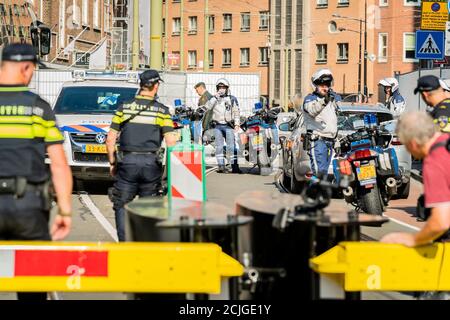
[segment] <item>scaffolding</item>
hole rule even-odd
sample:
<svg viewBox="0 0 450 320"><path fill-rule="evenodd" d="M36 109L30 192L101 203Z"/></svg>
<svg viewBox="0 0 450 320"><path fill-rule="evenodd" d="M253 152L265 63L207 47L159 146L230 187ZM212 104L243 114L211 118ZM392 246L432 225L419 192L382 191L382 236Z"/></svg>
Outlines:
<svg viewBox="0 0 450 320"><path fill-rule="evenodd" d="M129 70L131 63L131 57L129 47L129 36L130 17L129 13L128 0L114 0L113 19L113 26L111 31L112 37L111 64L114 69L119 70Z"/></svg>

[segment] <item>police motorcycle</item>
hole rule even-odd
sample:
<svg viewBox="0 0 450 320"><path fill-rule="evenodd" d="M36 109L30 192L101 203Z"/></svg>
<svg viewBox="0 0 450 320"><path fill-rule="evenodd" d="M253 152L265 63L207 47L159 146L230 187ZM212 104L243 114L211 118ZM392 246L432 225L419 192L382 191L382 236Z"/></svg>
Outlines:
<svg viewBox="0 0 450 320"><path fill-rule="evenodd" d="M368 214L382 215L392 196L397 195L397 182L401 179L397 156L395 150L389 146L393 138L392 134L388 132L380 131L376 115L372 114L368 114L364 116L364 120L360 119L353 121L353 126L357 131L349 135L338 140L335 148L336 156L333 162L333 169L336 182L339 184L341 180L346 179L349 183L348 187L342 189L345 201ZM347 121L352 121L352 118L348 118Z"/></svg>
<svg viewBox="0 0 450 320"><path fill-rule="evenodd" d="M175 114L171 117L174 124L174 128L178 138L176 139L181 142L182 136L182 129L187 127L190 131L191 135L191 142L194 142L193 137L194 139L194 132L195 128L194 123L197 119L203 119L205 112L201 109L194 110L194 109L181 103L181 100L175 100Z"/></svg>
<svg viewBox="0 0 450 320"><path fill-rule="evenodd" d="M256 103L254 114L249 117L242 123L241 127L244 132L240 134L240 149L248 162L255 164L260 170L260 175L265 176L272 174L272 164L278 154L278 148L279 144L276 123L278 115L281 111L281 108L265 109L264 110L261 103Z"/></svg>

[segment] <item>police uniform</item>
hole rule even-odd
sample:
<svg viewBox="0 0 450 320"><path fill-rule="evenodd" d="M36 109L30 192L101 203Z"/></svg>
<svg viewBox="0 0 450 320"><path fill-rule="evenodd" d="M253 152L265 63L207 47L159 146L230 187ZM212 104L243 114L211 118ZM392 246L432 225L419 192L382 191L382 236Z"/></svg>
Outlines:
<svg viewBox="0 0 450 320"><path fill-rule="evenodd" d="M131 201L138 195L142 197L159 195L162 175L162 167L157 160L157 153L161 147L164 136L174 131L172 119L168 108L152 98L141 96L137 96L134 100L119 107L113 119L111 129L121 133L118 150L119 158L117 165L117 180L114 187L113 207L115 214L119 240L125 241L124 221L125 213L124 206Z"/></svg>
<svg viewBox="0 0 450 320"><path fill-rule="evenodd" d="M446 99L433 108L430 114L433 118L435 123L439 126L440 130L445 133L450 133L450 99Z"/></svg>
<svg viewBox="0 0 450 320"><path fill-rule="evenodd" d="M450 99L445 99L439 103L431 109L430 114L434 120L434 121L439 127L442 132L446 133L450 133ZM448 90L446 83L442 81L437 77L432 75L427 75L418 79L418 84L414 91L414 95L420 92L427 92L435 90L441 88L446 91Z"/></svg>
<svg viewBox="0 0 450 320"><path fill-rule="evenodd" d="M51 240L48 224L49 219L48 190L47 186L50 179L50 172L48 167L45 163L46 147L53 144L63 144L64 138L56 124L55 116L50 105L37 95L29 91L27 87L13 86L0 86L0 222L0 240ZM8 60L9 51L5 49L3 53L3 61ZM13 60L18 62L27 60Z"/></svg>

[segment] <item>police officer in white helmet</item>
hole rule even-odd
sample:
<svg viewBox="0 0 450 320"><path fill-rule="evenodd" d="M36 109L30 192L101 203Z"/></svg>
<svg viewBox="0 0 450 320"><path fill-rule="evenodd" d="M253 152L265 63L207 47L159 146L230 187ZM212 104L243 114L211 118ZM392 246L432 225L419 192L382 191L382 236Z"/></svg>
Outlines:
<svg viewBox="0 0 450 320"><path fill-rule="evenodd" d="M342 101L341 97L332 90L333 80L333 76L330 70L326 69L321 69L314 74L311 80L314 92L305 97L303 106L303 110L304 119L307 131L306 148L310 157L312 173L316 176L326 176L332 159L334 143L337 135L337 118L336 111L338 107L337 102Z"/></svg>
<svg viewBox="0 0 450 320"><path fill-rule="evenodd" d="M216 95L209 100L204 107L207 111L212 110L212 127L214 127L216 147L216 156L219 168L218 173L226 173L228 172L225 166L225 161L223 149L226 141L226 148L229 159L231 157L232 173L242 174L238 164L238 160L237 149L235 139L235 132L240 131L240 110L238 101L235 97L231 95L229 90L230 84L227 79L222 78L217 81L216 86L217 91Z"/></svg>
<svg viewBox="0 0 450 320"><path fill-rule="evenodd" d="M395 118L397 118L405 111L406 107L406 102L402 95L400 94L399 89L399 84L397 79L393 78L383 78L379 83L382 87L383 85L386 96L385 106L392 112Z"/></svg>

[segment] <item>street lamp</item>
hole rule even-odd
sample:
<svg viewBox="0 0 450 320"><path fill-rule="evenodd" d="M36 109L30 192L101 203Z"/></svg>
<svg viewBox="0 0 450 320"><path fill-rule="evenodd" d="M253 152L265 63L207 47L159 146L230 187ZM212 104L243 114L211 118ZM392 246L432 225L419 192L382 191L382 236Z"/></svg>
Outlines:
<svg viewBox="0 0 450 320"><path fill-rule="evenodd" d="M344 28L341 28L337 29L341 32L343 32L345 31L358 33L360 35L359 48L359 54L358 73L358 101L360 100L361 96L361 86L362 60L362 24L360 21L360 31L353 30Z"/></svg>
<svg viewBox="0 0 450 320"><path fill-rule="evenodd" d="M364 31L364 84L364 95L366 99L368 98L367 77L367 61L368 57L367 44L367 0L365 0L365 18L363 19L353 17L343 16L339 14L333 14L332 16L337 18L350 20L357 21L360 23L360 31L362 34L362 24L363 22L365 26Z"/></svg>

